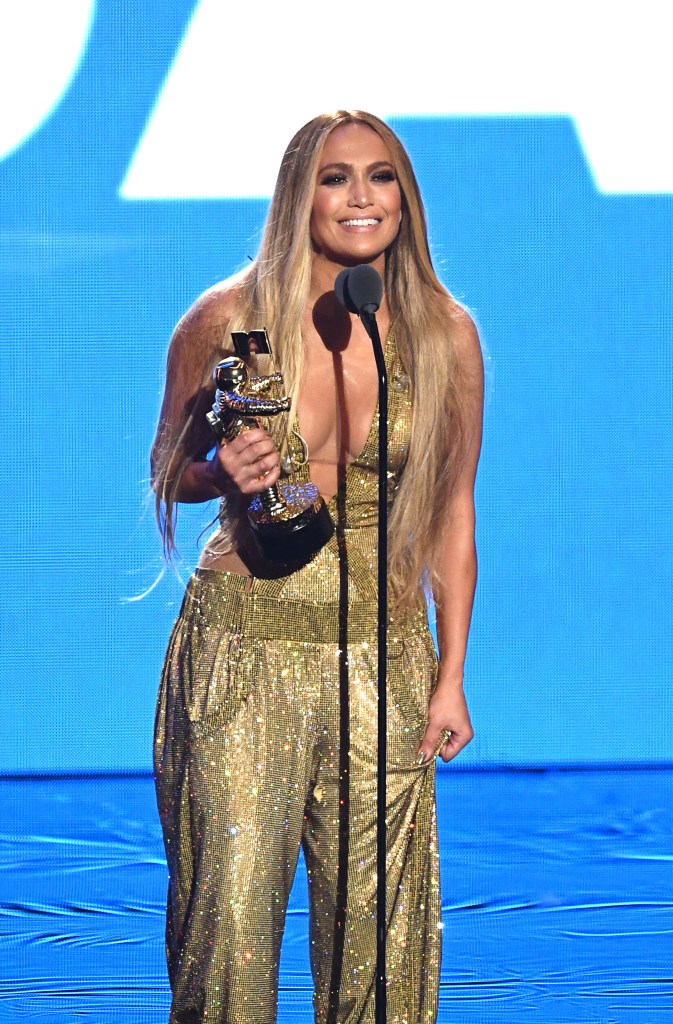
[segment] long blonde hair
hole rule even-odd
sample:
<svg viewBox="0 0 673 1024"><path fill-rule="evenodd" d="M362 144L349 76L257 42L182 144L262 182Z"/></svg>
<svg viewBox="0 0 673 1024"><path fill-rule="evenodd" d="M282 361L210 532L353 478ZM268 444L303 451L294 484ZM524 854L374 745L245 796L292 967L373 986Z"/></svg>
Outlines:
<svg viewBox="0 0 673 1024"><path fill-rule="evenodd" d="M398 234L386 253L385 288L399 356L411 381L413 408L412 430L408 459L396 493L389 521L389 579L399 607L417 603L423 577L431 585L437 580L442 528L446 519L447 502L466 453L464 382L453 338L465 314L437 278L430 255L424 206L409 157L395 133L381 119L363 111L340 111L316 117L297 132L284 154L257 259L231 283L237 300L231 318L190 343L190 363L199 391L181 406L178 418L162 416L153 450L153 474L158 518L168 558L175 549L174 528L175 500L182 472L193 458L202 457L212 445L204 415L213 398L210 374L222 348L225 332L262 324L269 328L276 361L295 409L302 375L304 350L302 324L309 299L313 252L309 226L320 157L328 135L338 127L354 123L368 126L382 138L391 154L402 196L402 218ZM171 352L167 390L171 387ZM178 331L172 346L180 343Z"/></svg>

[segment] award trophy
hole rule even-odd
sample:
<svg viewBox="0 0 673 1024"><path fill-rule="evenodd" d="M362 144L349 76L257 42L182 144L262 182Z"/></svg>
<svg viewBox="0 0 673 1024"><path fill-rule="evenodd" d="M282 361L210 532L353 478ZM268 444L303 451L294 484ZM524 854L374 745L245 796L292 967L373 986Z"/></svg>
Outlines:
<svg viewBox="0 0 673 1024"><path fill-rule="evenodd" d="M326 505L314 483L294 484L285 482L273 485L252 499L248 509L248 517L253 536L263 557L272 562L283 563L306 561L320 550L333 534L334 526ZM215 436L224 443L232 440L245 430L259 426L256 416L270 417L289 411L291 403L288 397L276 399L262 396L275 384L282 384L282 376L278 373L261 377L251 377L244 360L233 355L216 364L213 375L217 389L212 411L206 415Z"/></svg>

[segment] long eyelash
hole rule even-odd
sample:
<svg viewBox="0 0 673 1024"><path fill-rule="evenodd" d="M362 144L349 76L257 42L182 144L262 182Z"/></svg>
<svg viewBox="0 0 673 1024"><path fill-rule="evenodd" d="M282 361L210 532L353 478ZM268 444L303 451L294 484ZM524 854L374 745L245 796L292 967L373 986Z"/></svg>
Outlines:
<svg viewBox="0 0 673 1024"><path fill-rule="evenodd" d="M392 182L397 180L397 177L394 171L382 171L374 173L373 180L377 181ZM341 184L347 181L346 176L341 174L334 174L326 177L320 181L321 185Z"/></svg>

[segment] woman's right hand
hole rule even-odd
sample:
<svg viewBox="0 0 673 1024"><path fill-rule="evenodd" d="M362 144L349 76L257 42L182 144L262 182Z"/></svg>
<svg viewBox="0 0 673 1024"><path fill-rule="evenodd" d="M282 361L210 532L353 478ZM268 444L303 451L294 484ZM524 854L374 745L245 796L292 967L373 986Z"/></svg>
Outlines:
<svg viewBox="0 0 673 1024"><path fill-rule="evenodd" d="M231 441L219 445L214 456L207 464L210 477L213 485L220 494L233 494L252 495L262 492L277 482L281 471L278 450L272 437L260 426L244 431Z"/></svg>

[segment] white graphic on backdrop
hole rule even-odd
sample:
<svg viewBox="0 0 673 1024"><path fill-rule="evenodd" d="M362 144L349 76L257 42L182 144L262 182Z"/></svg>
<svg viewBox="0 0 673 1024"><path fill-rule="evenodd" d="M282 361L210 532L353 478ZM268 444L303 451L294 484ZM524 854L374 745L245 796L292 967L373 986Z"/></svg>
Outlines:
<svg viewBox="0 0 673 1024"><path fill-rule="evenodd" d="M390 0L385 9L366 0L345 14L301 0L290 5L261 0L254 6L200 0L119 191L124 198L147 199L250 197L269 195L283 145L298 126L319 110L357 106L385 115L455 115L564 114L572 116L598 187L606 192L673 192L673 143L668 106L673 87L669 43L673 26L673 7L658 0L607 5L601 0L580 0L543 4L536 0L481 0L441 6L442 23L432 0L418 0L412 5ZM22 0L3 6L0 40L0 159L12 152L45 122L68 89L85 51L96 6L94 0Z"/></svg>
<svg viewBox="0 0 673 1024"><path fill-rule="evenodd" d="M0 109L0 159L10 154L42 125L63 97L76 73L87 45L95 10L95 0L68 0L64 3L53 0L17 0L3 4L0 34L0 94L2 98Z"/></svg>
<svg viewBox="0 0 673 1024"><path fill-rule="evenodd" d="M221 0L200 0L120 191L127 198L246 197L269 195L281 152L294 130L318 111L353 106L388 115L568 114L573 117L598 187L607 192L673 192L673 138L668 107L673 90L670 53L671 6L656 0L608 5L600 0L570 0L545 4L535 0L484 0L436 5L433 0L391 1L384 7L366 0L347 8L317 5L311 0L296 0L292 5L265 0L253 4L223 4Z"/></svg>

